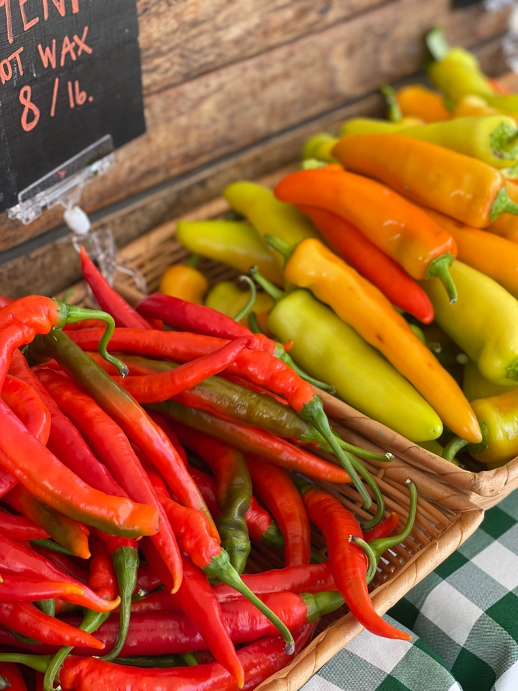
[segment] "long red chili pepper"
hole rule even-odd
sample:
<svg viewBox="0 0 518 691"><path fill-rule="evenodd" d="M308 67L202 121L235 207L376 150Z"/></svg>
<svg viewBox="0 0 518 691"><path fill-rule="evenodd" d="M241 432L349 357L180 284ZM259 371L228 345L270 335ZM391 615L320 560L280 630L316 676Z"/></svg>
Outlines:
<svg viewBox="0 0 518 691"><path fill-rule="evenodd" d="M283 469L253 454L244 454L252 480L254 491L272 513L283 535L285 546L285 566L291 566L309 564L311 560L311 532L309 518L300 494L287 472Z"/></svg>
<svg viewBox="0 0 518 691"><path fill-rule="evenodd" d="M39 526L24 516L19 516L10 514L0 509L0 533L5 536L17 541L27 541L37 539L44 539L50 536Z"/></svg>
<svg viewBox="0 0 518 691"><path fill-rule="evenodd" d="M42 444L46 445L50 434L51 421L49 411L45 403L36 391L29 385L20 379L7 375L2 388L1 395L4 400L26 427Z"/></svg>
<svg viewBox="0 0 518 691"><path fill-rule="evenodd" d="M101 688L109 688L115 690L131 688L137 677L140 691L188 691L195 689L206 691L236 691L236 679L217 662L185 668L163 669L126 667L94 659L72 656L65 661L64 667L60 674L60 683L65 688L72 688L76 691L97 691ZM276 636L264 638L239 650L237 656L244 672L244 691L250 691L274 673L287 665L291 658L283 649L282 639ZM306 625L296 633L296 651L300 651L309 639L314 630L314 625Z"/></svg>
<svg viewBox="0 0 518 691"><path fill-rule="evenodd" d="M158 532L151 537L173 576L176 591L180 584L182 576L181 559L173 530L166 515L156 497L148 477L122 429L97 404L91 397L81 391L72 381L53 371L44 369L37 372L38 376L63 413L74 423L93 450L99 460L104 463L132 499L156 507L161 517Z"/></svg>
<svg viewBox="0 0 518 691"><path fill-rule="evenodd" d="M9 372L26 382L36 390L48 408L51 418L51 427L47 447L56 456L71 470L85 482L96 489L111 495L126 497L126 493L116 482L108 470L93 454L82 436L74 425L60 410L58 406L29 366L25 358L20 351L14 351Z"/></svg>
<svg viewBox="0 0 518 691"><path fill-rule="evenodd" d="M16 478L7 470L0 465L0 498L2 497L14 487L16 486L17 482Z"/></svg>
<svg viewBox="0 0 518 691"><path fill-rule="evenodd" d="M51 338L39 337L38 343L31 344L33 356L40 358L53 358L59 361L64 370L88 393L95 399L97 403L123 430L131 441L139 447L164 478L171 489L182 504L199 510L206 515L216 537L217 531L208 510L198 489L186 469L184 463L165 433L158 427L132 397L122 389L78 347L63 333L57 330ZM142 331L141 333L159 333ZM105 532L111 532L100 528Z"/></svg>
<svg viewBox="0 0 518 691"><path fill-rule="evenodd" d="M148 329L152 328L148 321L134 310L109 284L90 258L83 246L80 250L81 267L84 278L90 287L97 301L102 309L112 315L117 326L126 327L132 327Z"/></svg>
<svg viewBox="0 0 518 691"><path fill-rule="evenodd" d="M352 536L363 536L361 528L353 514L331 495L313 485L302 482L298 484L310 517L323 534L328 548L329 560L335 583L352 613L361 625L372 633L389 638L410 640L411 636L397 629L380 617L375 611L369 596L366 577L368 564L366 556L362 549L351 541Z"/></svg>
<svg viewBox="0 0 518 691"><path fill-rule="evenodd" d="M88 531L84 526L53 509L33 496L22 485L17 485L4 497L4 501L16 510L46 530L57 543L68 549L79 558L86 559L90 558L90 551L88 545Z"/></svg>
<svg viewBox="0 0 518 691"><path fill-rule="evenodd" d="M422 287L413 279L391 258L381 250L353 225L341 217L323 208L301 205L297 207L312 220L331 249L345 260L386 295L391 302L426 324L430 323L434 316L433 305Z"/></svg>
<svg viewBox="0 0 518 691"><path fill-rule="evenodd" d="M175 421L173 425L176 432L180 435L180 428L178 422L192 428L204 431L210 430L212 436L243 452L254 453L269 460L273 463L288 469L303 473L313 478L335 483L350 483L350 478L344 470L307 452L307 451L263 430L220 419L205 412L188 408L173 401L168 401L160 404L151 404L152 408L160 412L170 419Z"/></svg>
<svg viewBox="0 0 518 691"><path fill-rule="evenodd" d="M372 528L364 531L364 538L368 543L378 539L388 537L395 530L399 523L399 517L397 513L391 512L389 516Z"/></svg>
<svg viewBox="0 0 518 691"><path fill-rule="evenodd" d="M0 662L0 675L6 679L10 687L4 687L10 689L10 691L28 691L22 674L15 663Z"/></svg>
<svg viewBox="0 0 518 691"><path fill-rule="evenodd" d="M12 575L0 574L0 602L32 602L43 599L60 598L69 594L81 596L83 593L83 589L72 583L30 579Z"/></svg>
<svg viewBox="0 0 518 691"><path fill-rule="evenodd" d="M183 557L184 577L178 593L179 604L184 612L197 627L214 656L232 675L236 679L238 687L242 688L244 681L244 673L224 624L221 608L203 572L188 559ZM171 579L169 574L164 568L164 563L150 542L144 541L142 547L145 557L159 576L166 587L169 588Z"/></svg>
<svg viewBox="0 0 518 691"><path fill-rule="evenodd" d="M89 577L89 572L81 567L77 563L70 560L68 556L49 549L38 541L32 543L31 546L34 552L41 556L61 572L65 574L81 584L86 584Z"/></svg>

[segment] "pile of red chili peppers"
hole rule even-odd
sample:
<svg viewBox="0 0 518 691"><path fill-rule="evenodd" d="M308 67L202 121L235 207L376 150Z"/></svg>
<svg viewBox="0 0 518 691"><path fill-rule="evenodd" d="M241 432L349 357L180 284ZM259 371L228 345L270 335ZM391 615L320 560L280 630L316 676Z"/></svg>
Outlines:
<svg viewBox="0 0 518 691"><path fill-rule="evenodd" d="M367 591L382 553L408 538L415 518L417 495L411 482L409 519L401 534L391 536L401 520L394 512L385 518L383 499L375 482L357 456L386 461L386 457L359 449L336 437L312 388L279 356L285 349L209 308L165 296L151 295L135 311L109 286L83 250L81 258L84 275L103 311L91 311L37 295L1 303L0 321L0 688L74 689L78 691L119 690L252 689L287 664L311 638L320 617L346 604L360 623L375 634L392 638L408 638L376 614ZM375 499L376 513L362 526L336 495L320 488L318 481L337 484L353 482L367 508ZM260 543L284 552L285 567L256 574L245 574L252 543ZM319 528L326 542L328 559L317 564L311 549L311 522ZM319 448L334 452L345 468L313 453Z"/></svg>

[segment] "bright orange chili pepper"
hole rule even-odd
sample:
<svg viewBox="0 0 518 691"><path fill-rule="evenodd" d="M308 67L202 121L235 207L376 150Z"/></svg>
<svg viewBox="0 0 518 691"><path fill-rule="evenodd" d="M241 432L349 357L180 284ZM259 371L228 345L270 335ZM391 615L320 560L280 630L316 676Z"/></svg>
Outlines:
<svg viewBox="0 0 518 691"><path fill-rule="evenodd" d="M402 116L411 116L419 118L427 123L444 121L451 118L451 113L444 104L444 97L440 94L418 84L401 87L396 93L396 97Z"/></svg>
<svg viewBox="0 0 518 691"><path fill-rule="evenodd" d="M518 243L518 217L510 214L503 214L487 227L485 230L491 233L505 238L513 242ZM507 186L507 191L510 198L513 202L518 203L518 186L515 182L508 181Z"/></svg>
<svg viewBox="0 0 518 691"><path fill-rule="evenodd" d="M451 301L455 299L455 289L448 273L448 268L457 253L456 245L451 235L439 226L421 209L391 190L375 181L341 170L339 166L331 165L324 168L300 171L287 176L275 187L275 194L280 200L323 208L340 216L354 225L378 247L398 263L417 281L437 275L446 286ZM345 138L348 142L353 136Z"/></svg>
<svg viewBox="0 0 518 691"><path fill-rule="evenodd" d="M490 166L473 158L431 143L395 134L357 134L343 138L331 152L350 170L376 179L388 185L404 196L477 228L485 228L502 213L518 213L518 204L513 203L508 197L504 179L500 173Z"/></svg>

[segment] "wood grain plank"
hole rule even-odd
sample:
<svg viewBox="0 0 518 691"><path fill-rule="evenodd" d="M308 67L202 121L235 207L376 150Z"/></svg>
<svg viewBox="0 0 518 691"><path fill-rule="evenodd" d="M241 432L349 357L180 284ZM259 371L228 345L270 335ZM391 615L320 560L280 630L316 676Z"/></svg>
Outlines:
<svg viewBox="0 0 518 691"><path fill-rule="evenodd" d="M451 14L448 0L424 3L420 0L394 0L375 9L245 60L205 74L195 79L149 95L145 101L148 133L117 152L117 165L105 175L87 186L82 200L87 212L102 209L122 199L194 170L220 157L233 154L243 148L316 117L364 95L383 83L409 76L418 70L425 58L423 35L430 27L443 20L451 20L450 39L452 43L464 43L494 35L505 26L507 11L488 14L476 6ZM5 215L0 216L0 252L59 225L59 214L46 214L28 227L7 221Z"/></svg>

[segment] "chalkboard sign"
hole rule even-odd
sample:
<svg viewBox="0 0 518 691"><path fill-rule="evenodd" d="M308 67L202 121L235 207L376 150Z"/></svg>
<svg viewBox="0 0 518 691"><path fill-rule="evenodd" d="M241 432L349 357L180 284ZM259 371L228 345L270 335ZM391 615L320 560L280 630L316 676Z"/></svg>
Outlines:
<svg viewBox="0 0 518 691"><path fill-rule="evenodd" d="M95 151L95 142L111 140L116 149L146 131L143 112L136 0L0 0L0 211L18 204L19 194L56 169L59 177L59 167L86 149Z"/></svg>

